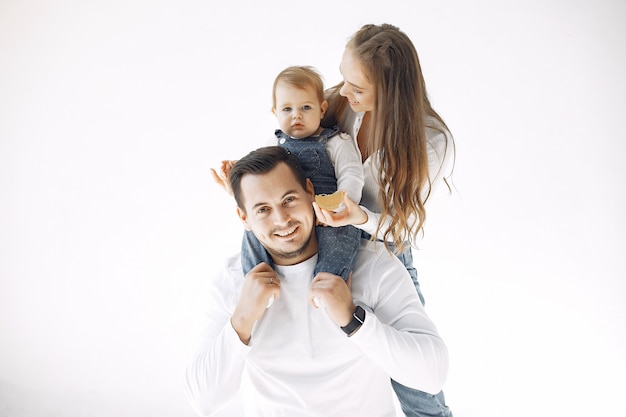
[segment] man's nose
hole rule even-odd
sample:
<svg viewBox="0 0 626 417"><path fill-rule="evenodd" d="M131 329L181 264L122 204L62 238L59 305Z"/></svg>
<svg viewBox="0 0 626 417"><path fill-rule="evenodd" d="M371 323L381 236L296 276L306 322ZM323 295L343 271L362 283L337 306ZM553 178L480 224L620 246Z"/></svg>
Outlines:
<svg viewBox="0 0 626 417"><path fill-rule="evenodd" d="M290 214L288 210L284 208L281 207L281 208L274 210L274 223L277 225L285 225L289 223L290 219Z"/></svg>

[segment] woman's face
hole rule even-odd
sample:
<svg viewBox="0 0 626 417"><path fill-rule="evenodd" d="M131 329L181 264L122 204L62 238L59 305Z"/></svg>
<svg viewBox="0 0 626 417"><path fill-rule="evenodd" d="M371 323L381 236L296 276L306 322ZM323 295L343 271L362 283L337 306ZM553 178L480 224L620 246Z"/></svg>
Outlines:
<svg viewBox="0 0 626 417"><path fill-rule="evenodd" d="M369 81L366 77L360 59L355 55L349 46L344 51L340 67L340 71L343 76L344 83L340 90L340 95L346 97L352 109L356 112L365 112L373 110L375 98L374 86Z"/></svg>

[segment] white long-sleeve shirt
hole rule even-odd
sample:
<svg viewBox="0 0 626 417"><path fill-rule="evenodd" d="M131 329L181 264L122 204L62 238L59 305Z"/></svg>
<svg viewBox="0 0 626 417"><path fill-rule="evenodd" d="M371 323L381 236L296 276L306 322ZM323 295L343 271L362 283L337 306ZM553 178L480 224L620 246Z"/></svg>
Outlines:
<svg viewBox="0 0 626 417"><path fill-rule="evenodd" d="M422 197L426 198L428 192L434 194L446 177L450 176L453 163L453 144L451 136L427 127L426 131L429 175L431 183L430 190L424 188ZM363 230L371 235L375 234L381 215L382 210L378 195L378 168L379 162L375 154L369 156L363 163L364 184L360 205L368 216L368 220L363 224L355 226ZM355 113L350 108L346 108L341 127L352 137L360 157L361 156L356 140L365 113ZM389 219L385 219L383 226L377 235L377 239L384 239L383 233L389 226ZM435 119L430 119L428 123L437 123Z"/></svg>
<svg viewBox="0 0 626 417"><path fill-rule="evenodd" d="M239 255L229 259L223 272L212 281L210 310L205 334L197 355L187 369L186 392L193 407L199 415L210 416L227 407L231 401L243 401L247 416L342 416L395 416L390 377L402 384L430 393L441 391L448 369L447 348L421 305L405 267L382 247L363 240L356 259L351 288L354 302L366 310L365 322L350 338L330 319L324 308L314 309L307 300L317 256L297 265L275 267L281 283L280 295L253 328L249 345L243 345L229 322L238 300L243 281Z"/></svg>

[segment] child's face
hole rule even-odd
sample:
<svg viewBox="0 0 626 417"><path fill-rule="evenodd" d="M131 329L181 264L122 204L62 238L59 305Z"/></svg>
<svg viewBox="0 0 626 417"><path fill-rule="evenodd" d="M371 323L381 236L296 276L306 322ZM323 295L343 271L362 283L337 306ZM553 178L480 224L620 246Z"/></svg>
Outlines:
<svg viewBox="0 0 626 417"><path fill-rule="evenodd" d="M276 106L273 111L277 118L281 130L290 136L298 139L308 137L317 134L320 129L320 123L328 104L325 100L320 103L315 90L311 87L306 87L301 89L283 82L279 82L276 87L275 96L276 102Z"/></svg>

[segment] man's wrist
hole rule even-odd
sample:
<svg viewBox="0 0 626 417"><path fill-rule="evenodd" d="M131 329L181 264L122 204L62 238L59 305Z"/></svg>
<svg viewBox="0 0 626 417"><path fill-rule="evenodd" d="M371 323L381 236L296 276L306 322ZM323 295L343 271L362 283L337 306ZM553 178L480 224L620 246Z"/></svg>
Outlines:
<svg viewBox="0 0 626 417"><path fill-rule="evenodd" d="M251 331L247 331L247 326L244 325L238 320L233 316L230 321L232 327L239 337L240 340L243 344L248 345L250 341L251 337Z"/></svg>
<svg viewBox="0 0 626 417"><path fill-rule="evenodd" d="M361 326L364 322L365 318L365 310L360 306L356 306L356 307L351 320L346 326L342 326L341 328L347 335L349 337L357 331Z"/></svg>

